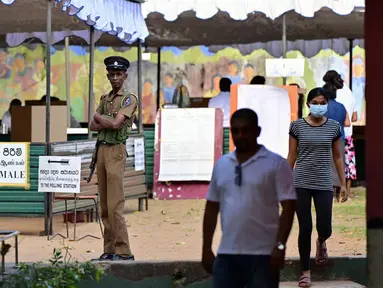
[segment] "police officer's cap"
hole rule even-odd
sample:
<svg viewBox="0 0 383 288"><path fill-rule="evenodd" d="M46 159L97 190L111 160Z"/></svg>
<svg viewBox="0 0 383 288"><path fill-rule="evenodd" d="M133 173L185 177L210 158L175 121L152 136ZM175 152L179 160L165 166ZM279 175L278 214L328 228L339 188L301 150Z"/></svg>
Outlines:
<svg viewBox="0 0 383 288"><path fill-rule="evenodd" d="M130 63L126 58L118 56L111 56L106 58L105 57L104 63L106 67L107 70L125 70L125 71L130 67Z"/></svg>

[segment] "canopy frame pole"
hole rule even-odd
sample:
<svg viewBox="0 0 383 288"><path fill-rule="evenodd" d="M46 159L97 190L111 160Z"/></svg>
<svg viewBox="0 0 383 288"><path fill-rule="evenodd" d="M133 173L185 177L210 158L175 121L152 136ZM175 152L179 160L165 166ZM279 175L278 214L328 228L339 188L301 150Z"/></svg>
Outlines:
<svg viewBox="0 0 383 288"><path fill-rule="evenodd" d="M143 132L142 110L142 47L141 42L139 39L137 42L137 51L138 55L137 66L137 83L138 87L137 92L138 90L138 102L139 100L138 107L138 116L139 120L138 124L138 132L141 133Z"/></svg>
<svg viewBox="0 0 383 288"><path fill-rule="evenodd" d="M70 128L71 126L71 112L70 85L70 56L69 51L70 41L70 37L66 36L68 37L65 37L65 75L66 95L67 115L67 127Z"/></svg>
<svg viewBox="0 0 383 288"><path fill-rule="evenodd" d="M158 47L157 50L157 56L158 54L157 63L157 95L156 102L157 112L160 108L160 106L161 98L160 100L161 94L161 47Z"/></svg>
<svg viewBox="0 0 383 288"><path fill-rule="evenodd" d="M94 61L95 39L95 30L93 26L90 26L90 40L89 61L89 89L88 110L88 139L92 139L92 132L90 128L90 125L93 117L94 109Z"/></svg>
<svg viewBox="0 0 383 288"><path fill-rule="evenodd" d="M50 139L50 117L51 111L50 107L51 103L51 67L51 39L52 33L51 28L52 0L47 0L47 14L46 39L47 37L46 46L46 129L45 133L46 151L46 155L49 156L51 155ZM48 236L53 234L52 219L52 206L53 194L48 192L44 196L45 208L45 235Z"/></svg>
<svg viewBox="0 0 383 288"><path fill-rule="evenodd" d="M350 90L352 90L353 78L353 46L354 39L349 39L349 86Z"/></svg>
<svg viewBox="0 0 383 288"><path fill-rule="evenodd" d="M286 26L286 14L283 14L282 19L282 44L283 54L283 58L286 59L287 55L287 43ZM287 81L287 78L285 77L283 77L283 85L286 85Z"/></svg>

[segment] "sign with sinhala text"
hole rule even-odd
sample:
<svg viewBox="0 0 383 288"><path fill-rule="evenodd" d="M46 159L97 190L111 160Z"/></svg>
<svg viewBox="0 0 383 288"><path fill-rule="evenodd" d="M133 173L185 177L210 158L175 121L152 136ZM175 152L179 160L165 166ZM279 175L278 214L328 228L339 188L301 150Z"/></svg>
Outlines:
<svg viewBox="0 0 383 288"><path fill-rule="evenodd" d="M29 186L29 170L28 172L29 164L28 162L29 158L29 143L18 143L9 142L5 143L0 143L0 186L5 187L22 187L28 190Z"/></svg>
<svg viewBox="0 0 383 288"><path fill-rule="evenodd" d="M38 191L41 192L68 193L80 193L81 169L81 157L73 157L51 156L39 156Z"/></svg>
<svg viewBox="0 0 383 288"><path fill-rule="evenodd" d="M134 147L135 171L140 171L145 170L145 151L144 138L138 138L134 139Z"/></svg>

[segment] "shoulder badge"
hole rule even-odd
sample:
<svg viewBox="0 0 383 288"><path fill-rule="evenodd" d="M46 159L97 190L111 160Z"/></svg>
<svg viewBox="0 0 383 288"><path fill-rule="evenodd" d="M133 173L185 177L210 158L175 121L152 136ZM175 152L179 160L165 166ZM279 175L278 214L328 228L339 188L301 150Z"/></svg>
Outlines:
<svg viewBox="0 0 383 288"><path fill-rule="evenodd" d="M101 96L100 99L101 100L105 98L105 97L109 95L107 94L105 94Z"/></svg>
<svg viewBox="0 0 383 288"><path fill-rule="evenodd" d="M123 100L122 106L125 107L131 105L131 101L132 102L130 97L128 96L129 97L125 97Z"/></svg>

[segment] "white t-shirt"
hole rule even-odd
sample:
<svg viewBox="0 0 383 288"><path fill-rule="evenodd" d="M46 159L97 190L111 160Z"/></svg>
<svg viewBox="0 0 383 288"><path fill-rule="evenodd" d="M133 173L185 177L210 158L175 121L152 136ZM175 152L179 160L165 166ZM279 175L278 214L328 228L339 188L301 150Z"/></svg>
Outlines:
<svg viewBox="0 0 383 288"><path fill-rule="evenodd" d="M8 133L11 129L11 115L8 109L3 115L2 119L1 120L1 124L5 126L5 133L8 134ZM2 133L3 129L0 129L0 133Z"/></svg>
<svg viewBox="0 0 383 288"><path fill-rule="evenodd" d="M230 127L230 92L220 92L218 95L213 98L210 99L208 105L209 108L218 108L222 109L224 114L223 127Z"/></svg>
<svg viewBox="0 0 383 288"><path fill-rule="evenodd" d="M352 136L352 131L353 131L351 119L352 118L352 114L357 111L356 106L356 101L354 96L352 92L349 87L345 86L341 89L337 90L337 94L336 101L343 104L350 118L351 126L349 127L344 127L345 135L345 137L349 137Z"/></svg>
<svg viewBox="0 0 383 288"><path fill-rule="evenodd" d="M296 194L293 180L292 169L284 158L262 147L253 157L241 165L242 180L240 187L236 183L236 168L238 164L235 152L221 156L215 165L206 200L220 203L220 211L222 234L221 242L218 250L218 254L270 255L277 242L276 238L279 225L279 202L286 200L296 200Z"/></svg>

